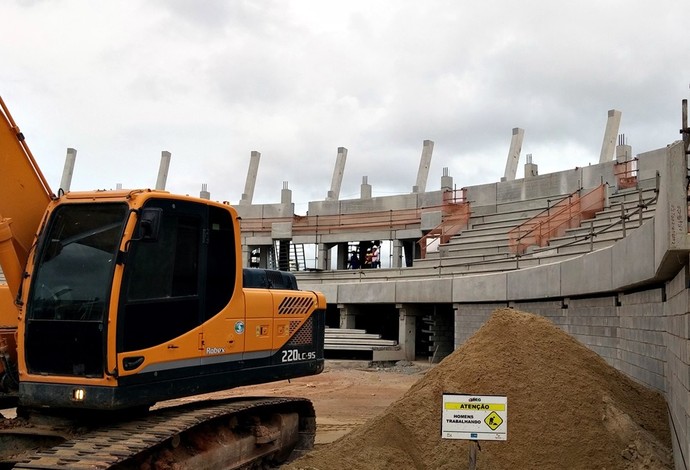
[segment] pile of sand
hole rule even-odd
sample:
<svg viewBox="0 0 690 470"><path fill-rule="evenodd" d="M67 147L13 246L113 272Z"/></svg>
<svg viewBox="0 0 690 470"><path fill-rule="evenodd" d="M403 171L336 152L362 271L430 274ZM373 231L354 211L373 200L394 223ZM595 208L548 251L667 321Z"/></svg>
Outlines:
<svg viewBox="0 0 690 470"><path fill-rule="evenodd" d="M485 325L462 346L429 372L385 412L339 440L292 463L285 468L315 470L356 469L467 469L470 441L441 439L442 393L508 396L508 441L480 441L477 469L673 469L666 406L662 396L634 382L607 364L604 360L542 317L509 309L496 310Z"/></svg>

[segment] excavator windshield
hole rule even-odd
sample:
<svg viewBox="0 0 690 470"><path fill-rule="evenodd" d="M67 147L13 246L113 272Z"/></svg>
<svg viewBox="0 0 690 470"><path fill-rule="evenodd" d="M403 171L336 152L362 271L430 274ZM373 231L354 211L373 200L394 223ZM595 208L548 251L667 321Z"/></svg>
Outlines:
<svg viewBox="0 0 690 470"><path fill-rule="evenodd" d="M27 343L32 343L32 347L27 347L27 362L30 369L59 374L89 375L102 373L103 336L106 307L109 299L115 262L129 207L123 203L63 204L54 210L46 230L39 243L30 296L27 303ZM91 358L83 362L74 363L69 357ZM73 349L75 354L57 355L46 351L60 351L69 353Z"/></svg>
<svg viewBox="0 0 690 470"><path fill-rule="evenodd" d="M114 262L127 212L127 206L123 204L110 205L74 204L60 206L54 213L50 226L42 242L33 282L32 296L29 302L29 318L36 319L77 320L102 320L105 309L105 302L109 295Z"/></svg>

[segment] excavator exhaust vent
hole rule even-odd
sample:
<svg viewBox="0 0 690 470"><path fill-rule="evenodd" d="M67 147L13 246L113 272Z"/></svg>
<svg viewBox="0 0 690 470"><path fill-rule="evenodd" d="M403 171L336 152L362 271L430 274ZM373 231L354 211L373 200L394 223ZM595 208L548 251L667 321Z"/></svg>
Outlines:
<svg viewBox="0 0 690 470"><path fill-rule="evenodd" d="M288 296L282 300L278 308L278 315L291 315L289 314L308 315L315 305L312 297L296 297Z"/></svg>

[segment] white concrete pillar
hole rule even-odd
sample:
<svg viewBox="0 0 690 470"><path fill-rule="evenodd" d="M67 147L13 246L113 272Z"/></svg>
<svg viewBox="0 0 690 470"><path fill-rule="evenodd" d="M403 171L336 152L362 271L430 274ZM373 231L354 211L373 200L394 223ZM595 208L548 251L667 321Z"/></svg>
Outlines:
<svg viewBox="0 0 690 470"><path fill-rule="evenodd" d="M600 155L599 163L604 163L613 159L614 155L614 147L615 147L621 120L621 112L614 109L608 111L608 117Z"/></svg>
<svg viewBox="0 0 690 470"><path fill-rule="evenodd" d="M441 191L449 191L453 190L453 177L449 176L449 171L448 167L444 167L443 170L443 174L441 178Z"/></svg>
<svg viewBox="0 0 690 470"><path fill-rule="evenodd" d="M524 177L527 178L538 176L538 166L532 162L532 154L526 154L526 162L524 166Z"/></svg>
<svg viewBox="0 0 690 470"><path fill-rule="evenodd" d="M161 151L161 158L159 167L159 171L157 176L157 180L155 188L157 190L165 190L167 179L171 158L171 153L167 151Z"/></svg>
<svg viewBox="0 0 690 470"><path fill-rule="evenodd" d="M424 140L421 158L417 176L416 184L413 188L413 193L422 193L426 192L426 188L431 160L434 146L434 142L430 140Z"/></svg>
<svg viewBox="0 0 690 470"><path fill-rule="evenodd" d="M77 151L72 148L68 148L67 151L61 180L59 189L66 193L70 191L71 183L72 178L76 159L76 155Z"/></svg>
<svg viewBox="0 0 690 470"><path fill-rule="evenodd" d="M253 196L255 189L255 185L257 177L261 154L257 151L251 151L250 158L250 162L247 174L244 191L241 197L240 204L244 205L248 205L252 204Z"/></svg>
<svg viewBox="0 0 690 470"><path fill-rule="evenodd" d="M284 180L283 185L281 192L281 204L291 204L292 202L292 192L288 187L288 182Z"/></svg>
<svg viewBox="0 0 690 470"><path fill-rule="evenodd" d="M336 247L337 251L336 269L340 270L347 269L348 259L349 261L348 242L340 242L342 243L337 243Z"/></svg>
<svg viewBox="0 0 690 470"><path fill-rule="evenodd" d="M340 312L340 317L339 328L344 329L355 329L355 315L353 307L342 304L338 304L337 306Z"/></svg>
<svg viewBox="0 0 690 470"><path fill-rule="evenodd" d="M200 196L198 196L202 199L210 200L210 192L206 189L208 189L208 187L206 183L202 183L202 188L200 192Z"/></svg>
<svg viewBox="0 0 690 470"><path fill-rule="evenodd" d="M414 361L416 356L415 344L416 336L416 316L414 313L414 307L399 304L395 306L398 308L399 316L399 328L398 343L404 352L405 360Z"/></svg>
<svg viewBox="0 0 690 470"><path fill-rule="evenodd" d="M252 247L250 246L246 243L242 243L242 253L241 251L242 257L242 261L241 266L244 267L250 267L251 251Z"/></svg>
<svg viewBox="0 0 690 470"><path fill-rule="evenodd" d="M371 199L372 195L372 187L368 182L368 176L363 176L362 181L360 192L360 198L363 199Z"/></svg>
<svg viewBox="0 0 690 470"><path fill-rule="evenodd" d="M343 147L338 147L338 151L331 184L331 188L327 195L326 200L329 201L335 201L339 200L339 196L347 157L347 149Z"/></svg>
<svg viewBox="0 0 690 470"><path fill-rule="evenodd" d="M515 180L522 145L524 137L524 129L518 128L513 128L511 142L506 164L504 176L501 181L511 181Z"/></svg>
<svg viewBox="0 0 690 470"><path fill-rule="evenodd" d="M322 242L317 245L317 250L316 269L324 271L330 269L330 261L329 257L330 251L328 246Z"/></svg>
<svg viewBox="0 0 690 470"><path fill-rule="evenodd" d="M619 135L618 140L618 144L615 150L615 158L618 163L624 163L633 159L632 152L632 147L625 143L625 135Z"/></svg>
<svg viewBox="0 0 690 470"><path fill-rule="evenodd" d="M403 244L401 240L393 240L391 267L394 268L402 268L403 248Z"/></svg>

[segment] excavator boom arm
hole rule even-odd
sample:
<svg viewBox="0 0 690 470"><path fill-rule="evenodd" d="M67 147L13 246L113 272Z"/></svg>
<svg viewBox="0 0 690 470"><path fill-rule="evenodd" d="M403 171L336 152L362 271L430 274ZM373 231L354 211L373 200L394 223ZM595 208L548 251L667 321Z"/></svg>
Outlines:
<svg viewBox="0 0 690 470"><path fill-rule="evenodd" d="M21 269L17 270L18 265L22 268L26 265L28 253L42 218L53 194L47 182L25 142L24 137L15 123L4 102L0 96L0 229L3 233L0 237L0 265L11 291L15 293L21 281Z"/></svg>

